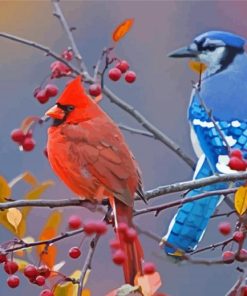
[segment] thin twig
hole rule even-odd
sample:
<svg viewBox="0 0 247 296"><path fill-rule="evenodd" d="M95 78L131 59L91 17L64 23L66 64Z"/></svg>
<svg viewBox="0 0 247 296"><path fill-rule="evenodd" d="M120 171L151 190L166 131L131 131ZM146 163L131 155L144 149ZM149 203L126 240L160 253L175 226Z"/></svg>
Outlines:
<svg viewBox="0 0 247 296"><path fill-rule="evenodd" d="M152 133L142 130L133 128L122 124L118 124L119 128L123 130L127 131L133 134L137 134L153 138L155 138L155 137Z"/></svg>
<svg viewBox="0 0 247 296"><path fill-rule="evenodd" d="M72 65L71 63L64 59L58 54L50 49L50 48L33 41L31 41L27 39L21 38L14 35L2 32L0 32L0 37L2 37L19 43L24 44L29 46L40 50L46 53L47 56L50 56L59 61L60 61L66 65L75 73L79 75L80 74L81 74L79 70Z"/></svg>
<svg viewBox="0 0 247 296"><path fill-rule="evenodd" d="M19 241L19 245L14 247L9 248L3 251L7 252L5 253L13 252L19 250L21 250L39 245L49 245L61 240L77 235L84 232L84 229L82 228L80 229L63 233L57 236L52 238L53 239L42 240L34 242L27 243L24 241Z"/></svg>
<svg viewBox="0 0 247 296"><path fill-rule="evenodd" d="M136 216L153 212L155 212L156 217L161 211L172 207L179 206L183 205L183 204L187 203L204 198L211 196L218 195L225 195L230 194L236 192L237 188L230 188L232 189L219 190L211 191L196 195L192 197L185 198L177 200L167 203L150 207L141 209L139 210L135 210L134 216Z"/></svg>
<svg viewBox="0 0 247 296"><path fill-rule="evenodd" d="M211 250L209 249L213 250L219 247L224 247L228 244L233 241L233 238L230 238L221 242L215 243L210 245L196 250L190 253L190 255L192 255L206 251L207 250Z"/></svg>
<svg viewBox="0 0 247 296"><path fill-rule="evenodd" d="M66 33L71 44L71 47L79 64L81 71L85 73L83 73L83 75L87 74L84 72L89 72L87 70L86 64L83 61L82 57L74 39L72 32L67 22L61 9L59 4L59 0L52 0L52 3L55 10L53 14L58 18Z"/></svg>
<svg viewBox="0 0 247 296"><path fill-rule="evenodd" d="M91 270L92 261L94 253L95 253L96 247L100 237L97 233L90 243L90 247L88 252L86 260L83 266L81 276L79 282L79 284L77 296L81 296L82 295L83 285L84 287L84 282L88 272L89 271Z"/></svg>
<svg viewBox="0 0 247 296"><path fill-rule="evenodd" d="M123 100L115 94L108 88L104 85L103 92L109 99L112 102L128 113L133 117L147 130L153 134L156 139L160 141L164 144L174 152L185 162L193 169L195 168L195 162L187 155L184 152L177 144L168 137L160 130L151 123L138 111L132 106Z"/></svg>

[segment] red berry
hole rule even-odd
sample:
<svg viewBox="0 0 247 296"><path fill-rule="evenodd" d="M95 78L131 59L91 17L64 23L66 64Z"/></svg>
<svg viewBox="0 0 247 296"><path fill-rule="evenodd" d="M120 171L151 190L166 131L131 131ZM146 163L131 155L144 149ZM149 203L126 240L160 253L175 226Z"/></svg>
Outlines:
<svg viewBox="0 0 247 296"><path fill-rule="evenodd" d="M16 262L12 261L8 261L4 263L4 269L6 273L11 275L17 272L19 267L18 268L18 264Z"/></svg>
<svg viewBox="0 0 247 296"><path fill-rule="evenodd" d="M35 280L35 284L37 284L39 286L43 286L45 283L45 277L40 275L38 276L37 276Z"/></svg>
<svg viewBox="0 0 247 296"><path fill-rule="evenodd" d="M44 103L48 102L49 98L49 96L46 91L45 89L41 89L36 95L37 100L42 104L46 104Z"/></svg>
<svg viewBox="0 0 247 296"><path fill-rule="evenodd" d="M245 249L241 249L239 253L239 255L237 259L240 261L244 261L247 260L247 250Z"/></svg>
<svg viewBox="0 0 247 296"><path fill-rule="evenodd" d="M37 95L41 89L41 87L37 87L35 90L34 88L33 95L36 99L36 97Z"/></svg>
<svg viewBox="0 0 247 296"><path fill-rule="evenodd" d="M224 263L230 263L234 262L235 256L234 252L230 251L225 251L222 255L222 256Z"/></svg>
<svg viewBox="0 0 247 296"><path fill-rule="evenodd" d="M63 63L59 61L56 61L52 63L50 67L51 68L51 72L52 72L51 78L59 78L63 76L65 76L69 74L70 74L71 70L68 66Z"/></svg>
<svg viewBox="0 0 247 296"><path fill-rule="evenodd" d="M44 276L43 277L47 278L49 277L51 272L49 267L45 265L41 265L38 269L39 276L40 275Z"/></svg>
<svg viewBox="0 0 247 296"><path fill-rule="evenodd" d="M112 249L119 249L120 248L120 244L119 240L115 239L111 239L113 240L110 240L109 244Z"/></svg>
<svg viewBox="0 0 247 296"><path fill-rule="evenodd" d="M144 274L153 274L156 270L154 263L150 262L148 262L144 264L143 269Z"/></svg>
<svg viewBox="0 0 247 296"><path fill-rule="evenodd" d="M26 137L22 144L22 146L24 151L32 151L34 148L36 143L35 142L33 138Z"/></svg>
<svg viewBox="0 0 247 296"><path fill-rule="evenodd" d="M54 294L51 290L47 289L46 289L42 291L41 290L40 296L54 296Z"/></svg>
<svg viewBox="0 0 247 296"><path fill-rule="evenodd" d="M121 265L125 262L126 258L125 253L120 249L118 249L113 255L112 259L115 264L117 265Z"/></svg>
<svg viewBox="0 0 247 296"><path fill-rule="evenodd" d="M96 223L95 221L90 221L86 223L85 222L83 229L84 227L84 231L87 235L91 235L96 232L96 226L97 228Z"/></svg>
<svg viewBox="0 0 247 296"><path fill-rule="evenodd" d="M19 286L20 281L18 276L14 275L10 276L7 280L7 283L10 288L15 288Z"/></svg>
<svg viewBox="0 0 247 296"><path fill-rule="evenodd" d="M241 151L237 149L235 149L231 151L229 156L231 157L229 158L236 157L240 159L242 159L243 156Z"/></svg>
<svg viewBox="0 0 247 296"><path fill-rule="evenodd" d="M122 223L119 223L117 228L118 232L122 233L126 233L127 229L128 229L128 225L126 223L120 222Z"/></svg>
<svg viewBox="0 0 247 296"><path fill-rule="evenodd" d="M80 249L77 247L72 247L69 251L69 256L74 259L78 258L79 256L80 258L81 253Z"/></svg>
<svg viewBox="0 0 247 296"><path fill-rule="evenodd" d="M65 60L70 61L73 59L73 54L72 50L65 50L62 54L62 56Z"/></svg>
<svg viewBox="0 0 247 296"><path fill-rule="evenodd" d="M120 61L118 64L117 62L116 68L117 68L123 73L124 73L129 69L129 65L127 61L124 60Z"/></svg>
<svg viewBox="0 0 247 296"><path fill-rule="evenodd" d="M18 143L22 143L24 141L25 137L25 135L21 129L14 129L11 133L11 139L16 142Z"/></svg>
<svg viewBox="0 0 247 296"><path fill-rule="evenodd" d="M107 230L107 226L105 222L104 221L100 221L96 223L96 227L95 232L100 235L101 235L105 234Z"/></svg>
<svg viewBox="0 0 247 296"><path fill-rule="evenodd" d="M47 96L52 97L56 96L58 93L58 87L56 85L52 84L47 84L45 88L45 89Z"/></svg>
<svg viewBox="0 0 247 296"><path fill-rule="evenodd" d="M234 156L232 157L231 157L229 162L228 165L232 170L242 171L246 170L247 166L246 162L244 160L237 158L239 157Z"/></svg>
<svg viewBox="0 0 247 296"><path fill-rule="evenodd" d="M133 228L128 228L125 235L125 241L128 243L133 243L134 241L137 237L137 233L135 229Z"/></svg>
<svg viewBox="0 0 247 296"><path fill-rule="evenodd" d="M91 96L95 96L95 97L100 95L101 93L101 86L98 84L93 84L89 86L89 93Z"/></svg>
<svg viewBox="0 0 247 296"><path fill-rule="evenodd" d="M6 262L7 260L7 256L4 254L0 254L0 264Z"/></svg>
<svg viewBox="0 0 247 296"><path fill-rule="evenodd" d="M38 271L36 266L29 264L31 265L27 265L24 269L24 275L29 278L33 278L37 276L38 275Z"/></svg>
<svg viewBox="0 0 247 296"><path fill-rule="evenodd" d="M136 73L132 71L127 71L126 75L125 73L125 78L126 82L131 83L133 83L136 79Z"/></svg>
<svg viewBox="0 0 247 296"><path fill-rule="evenodd" d="M224 235L229 235L231 231L231 224L228 222L221 222L220 224L219 222L218 228L220 233Z"/></svg>
<svg viewBox="0 0 247 296"><path fill-rule="evenodd" d="M118 81L121 77L122 72L117 68L113 68L109 70L108 75L110 79L114 81Z"/></svg>
<svg viewBox="0 0 247 296"><path fill-rule="evenodd" d="M237 231L235 232L234 232L233 236L233 240L239 243L243 241L244 239L244 233L241 231Z"/></svg>
<svg viewBox="0 0 247 296"><path fill-rule="evenodd" d="M71 216L70 216L68 221L68 225L70 229L75 229L73 230L80 228L82 223L82 222L79 216L73 215Z"/></svg>
<svg viewBox="0 0 247 296"><path fill-rule="evenodd" d="M32 138L33 134L32 130L30 128L25 136L27 138Z"/></svg>
<svg viewBox="0 0 247 296"><path fill-rule="evenodd" d="M242 288L241 286L241 294L239 295L243 296L247 296L247 286L243 286Z"/></svg>

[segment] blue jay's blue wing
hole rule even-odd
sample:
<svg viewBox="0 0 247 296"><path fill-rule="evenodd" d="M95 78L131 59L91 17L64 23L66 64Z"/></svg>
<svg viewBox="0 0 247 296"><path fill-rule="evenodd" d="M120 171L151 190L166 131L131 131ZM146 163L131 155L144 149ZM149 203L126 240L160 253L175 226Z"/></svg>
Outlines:
<svg viewBox="0 0 247 296"><path fill-rule="evenodd" d="M171 223L167 234L165 238L171 244L177 248L187 252L193 251L197 245L201 238L205 230L208 223L210 217L214 212L220 197L217 195L190 202L185 204L180 207L177 213L173 219ZM198 162L194 177L194 179L198 179L206 177L212 175L212 171L208 162L205 156L203 154ZM192 190L185 196L188 198L208 191L226 188L228 184L221 183L213 185L211 185ZM164 248L166 253L172 255L177 250L171 247L165 246Z"/></svg>
<svg viewBox="0 0 247 296"><path fill-rule="evenodd" d="M190 105L188 111L188 118L194 135L192 141L194 145L194 150L202 155L198 163L194 178L197 179L212 175L217 172L224 173L234 172L227 166L229 159L228 150L221 136L204 107L201 100L203 101L208 109L212 110L212 114L216 122L229 146L233 149L239 149L243 151L247 149L247 111L245 107L247 100L247 59L246 54L241 54L235 58L234 63L230 65L227 69L212 76L205 74L202 81L200 96L193 90ZM167 241L176 247L186 252L194 250L202 237L211 216L214 212L220 199L220 196L211 196L206 198L188 203L181 206L172 221L165 237ZM191 197L204 192L227 188L227 183L221 183L203 187L189 192L185 197ZM165 247L165 252L169 254L175 253L175 249Z"/></svg>

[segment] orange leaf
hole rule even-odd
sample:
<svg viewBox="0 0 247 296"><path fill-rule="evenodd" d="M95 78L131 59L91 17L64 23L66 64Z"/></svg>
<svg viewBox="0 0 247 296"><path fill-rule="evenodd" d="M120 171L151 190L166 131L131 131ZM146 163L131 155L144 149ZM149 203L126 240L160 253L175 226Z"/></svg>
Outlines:
<svg viewBox="0 0 247 296"><path fill-rule="evenodd" d="M132 26L134 22L134 19L127 19L120 24L117 27L114 31L112 35L112 37L113 41L117 42L121 39L128 33Z"/></svg>
<svg viewBox="0 0 247 296"><path fill-rule="evenodd" d="M58 231L58 229L61 223L61 213L57 211L54 211L50 216L47 221L39 237L39 240L47 240L51 239L55 237ZM52 269L55 263L57 252L57 248L55 245L51 245L46 249L45 250L44 245L39 245L41 246L37 246L37 250L38 256L40 256L42 262Z"/></svg>
<svg viewBox="0 0 247 296"><path fill-rule="evenodd" d="M158 272L154 272L156 273L149 275L145 275L137 277L136 281L138 282L134 284L141 286L142 292L144 296L151 296L160 288L161 284L161 280L160 276Z"/></svg>
<svg viewBox="0 0 247 296"><path fill-rule="evenodd" d="M189 66L191 69L193 71L200 74L201 73L202 73L206 70L207 66L204 64L200 62L191 60L189 62Z"/></svg>
<svg viewBox="0 0 247 296"><path fill-rule="evenodd" d="M29 116L27 117L22 121L20 129L25 133L23 134L26 134L33 124L37 123L38 121L39 123L40 117L36 116Z"/></svg>

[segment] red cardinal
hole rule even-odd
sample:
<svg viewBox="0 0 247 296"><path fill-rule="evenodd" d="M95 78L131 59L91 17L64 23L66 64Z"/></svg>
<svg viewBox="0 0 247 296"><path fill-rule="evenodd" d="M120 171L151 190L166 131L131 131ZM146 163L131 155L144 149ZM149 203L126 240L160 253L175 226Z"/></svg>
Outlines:
<svg viewBox="0 0 247 296"><path fill-rule="evenodd" d="M119 129L111 119L85 92L82 86L81 77L79 76L69 83L58 100L55 106L48 110L46 114L54 119L53 124L48 131L48 142L47 146L50 164L55 172L74 193L93 202L101 202L104 198L108 198L113 209L116 230L121 246L125 253L126 259L123 266L125 282L133 285L135 276L142 273L142 264L143 252L137 237L133 243L125 243L122 232L118 230L118 224L124 223L133 228L132 220L134 197L136 192L143 200L144 198L138 166L132 154L126 144L124 138Z"/></svg>

